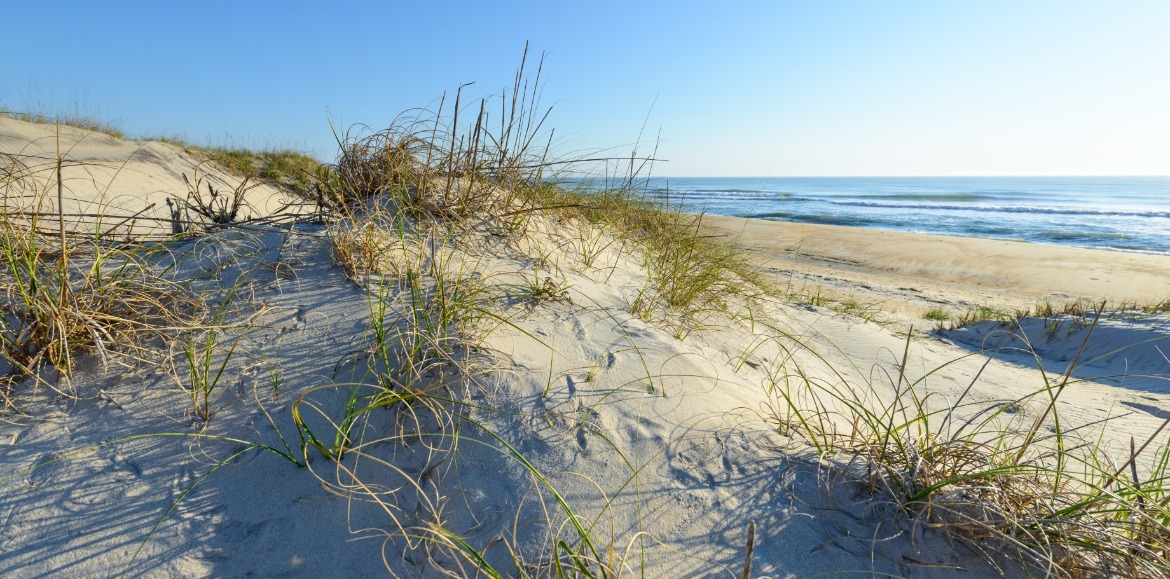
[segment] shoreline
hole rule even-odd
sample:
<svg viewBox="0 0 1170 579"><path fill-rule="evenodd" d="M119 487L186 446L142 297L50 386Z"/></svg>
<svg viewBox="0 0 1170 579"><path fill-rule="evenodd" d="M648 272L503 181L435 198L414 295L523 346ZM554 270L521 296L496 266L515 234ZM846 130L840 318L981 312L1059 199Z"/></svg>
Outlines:
<svg viewBox="0 0 1170 579"><path fill-rule="evenodd" d="M982 307L1013 309L1029 308L1046 301L1056 306L1072 302L1107 302L1118 306L1158 304L1170 299L1170 256L1165 255L936 234L898 232L869 228L705 215L702 225L714 234L727 236L749 252L769 275L788 286L790 294L820 292L833 301L855 300L916 317L933 306L959 311Z"/></svg>
<svg viewBox="0 0 1170 579"><path fill-rule="evenodd" d="M1010 177L922 177L790 177L767 179L744 177L697 178L649 178L645 185L650 196L668 201L672 207L692 213L816 224L874 228L890 231L963 236L1075 247L1170 254L1170 206L1167 202L1170 180L1160 177L1121 176L1104 178L1078 176Z"/></svg>

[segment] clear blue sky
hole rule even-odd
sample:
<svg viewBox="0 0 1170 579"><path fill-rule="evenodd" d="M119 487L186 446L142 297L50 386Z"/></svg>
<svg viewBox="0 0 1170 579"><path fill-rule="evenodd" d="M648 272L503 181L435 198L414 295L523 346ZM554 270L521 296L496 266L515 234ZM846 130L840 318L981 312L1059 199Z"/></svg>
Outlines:
<svg viewBox="0 0 1170 579"><path fill-rule="evenodd" d="M929 1L639 2L634 0L577 2L48 2L9 0L2 9L7 57L0 69L0 108L95 112L133 135L178 134L192 141L249 146L294 146L331 161L335 152L328 121L384 125L403 109L434 104L438 96L468 81L472 95L497 93L510 82L525 41L546 58L543 104L556 106L550 120L564 149L629 148L646 120L649 140L660 134L658 175L1005 175L1170 174L1170 1Z"/></svg>

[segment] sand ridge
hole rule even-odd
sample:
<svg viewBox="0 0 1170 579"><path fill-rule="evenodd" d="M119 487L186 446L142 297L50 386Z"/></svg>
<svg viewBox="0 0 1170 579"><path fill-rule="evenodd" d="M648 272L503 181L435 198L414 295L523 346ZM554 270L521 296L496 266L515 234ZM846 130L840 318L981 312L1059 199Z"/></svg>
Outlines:
<svg viewBox="0 0 1170 579"><path fill-rule="evenodd" d="M77 229L97 223L106 231L133 238L171 233L170 216L166 200L184 200L188 189L184 176L194 184L198 179L200 192L206 195L208 184L227 194L240 185L244 180L213 163L206 163L182 147L158 141L130 141L66 125L60 127L50 124L29 123L0 115L0 153L18 160L18 172L29 177L15 182L24 185L19 191L11 185L5 189L11 207L19 194L36 206L20 207L55 214L57 198L54 173L59 146L63 159L64 211L69 228ZM247 205L239 219L266 217L295 201L286 191L262 181L248 182ZM284 211L294 213L305 209L298 204Z"/></svg>

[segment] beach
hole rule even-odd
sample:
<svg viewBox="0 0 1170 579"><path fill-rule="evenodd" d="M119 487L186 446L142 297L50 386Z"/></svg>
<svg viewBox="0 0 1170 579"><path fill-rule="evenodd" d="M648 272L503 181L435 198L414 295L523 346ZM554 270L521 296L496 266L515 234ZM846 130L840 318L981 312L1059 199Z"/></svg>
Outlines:
<svg viewBox="0 0 1170 579"><path fill-rule="evenodd" d="M856 227L798 223L704 215L702 223L714 232L736 241L759 259L761 265L791 294L815 295L818 291L837 301L855 300L878 309L896 311L912 318L939 307L954 315L984 306L1008 311L1033 309L1046 301L1058 307L1077 301L1098 305L1103 302L1114 307L1158 304L1170 297L1170 256L954 236L930 235Z"/></svg>
<svg viewBox="0 0 1170 579"><path fill-rule="evenodd" d="M655 4L605 1L544 7L525 3L235 3L228 11L191 2L116 10L96 2L6 3L6 41L16 49L0 80L0 579L252 577L462 579L1170 578L1170 33L1170 2L1137 2L1109 11L1089 2L768 2Z"/></svg>
<svg viewBox="0 0 1170 579"><path fill-rule="evenodd" d="M370 192L290 213L278 183L248 190L249 219L187 211L175 236L168 217L115 230L116 244L55 235L54 127L0 117L0 154L35 168L6 181L5 341L8 371L0 417L0 576L500 576L801 577L837 573L925 577L1135 574L1157 576L1166 560L1149 545L1163 537L1164 438L1170 411L1170 319L1157 305L1170 298L1170 257L1039 244L709 216L695 232L694 217L646 208L634 198L575 197L551 188L522 188L529 179L475 181L468 151L374 181L358 152L404 140L377 133L339 161L347 195L369 185ZM181 176L199 167L227 192L243 179L168 142L133 143L65 126L61 134L68 160L66 212L136 215L142 208L192 202ZM85 321L66 350L33 313ZM108 228L76 215L71 227L99 238ZM28 270L55 290L30 289ZM985 307L997 315L960 320ZM70 271L66 290L52 274Z"/></svg>

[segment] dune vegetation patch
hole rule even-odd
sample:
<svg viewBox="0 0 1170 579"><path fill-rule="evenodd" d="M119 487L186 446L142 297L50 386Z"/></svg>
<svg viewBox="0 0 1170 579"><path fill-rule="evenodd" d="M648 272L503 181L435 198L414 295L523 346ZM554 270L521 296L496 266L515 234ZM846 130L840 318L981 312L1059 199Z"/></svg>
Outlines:
<svg viewBox="0 0 1170 579"><path fill-rule="evenodd" d="M1 154L0 161L4 163L2 178L4 212L0 217L0 293L4 295L3 318L0 322L0 347L11 376L39 378L45 368L51 368L67 380L74 370L76 357L84 353L96 354L103 362L138 359L146 355L148 339L170 336L200 319L199 301L179 282L168 275L170 257L165 247L123 246L102 238L100 234L91 237L65 228L63 223L38 211L55 192L51 183L39 181L17 155ZM4 400L9 401L14 384L11 379ZM11 194L19 183L20 196Z"/></svg>

